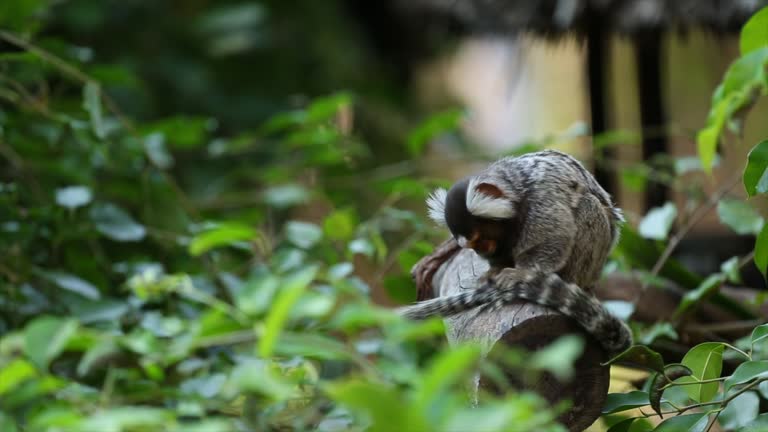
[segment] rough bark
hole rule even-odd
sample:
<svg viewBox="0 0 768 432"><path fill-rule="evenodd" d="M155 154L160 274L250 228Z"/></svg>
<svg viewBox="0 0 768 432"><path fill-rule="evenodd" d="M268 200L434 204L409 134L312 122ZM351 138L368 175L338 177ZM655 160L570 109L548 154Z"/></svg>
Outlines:
<svg viewBox="0 0 768 432"><path fill-rule="evenodd" d="M516 388L535 391L553 404L565 399L570 400L572 406L558 418L570 431L581 431L590 425L598 418L606 397L609 383L609 368L600 365L606 358L606 354L592 337L585 333L571 319L551 310L531 303L519 302L495 311L477 309L446 319L447 338L452 345L468 340L480 343L486 355L501 345L505 345L535 351L547 345L565 334L578 334L586 339L585 350L575 365L575 375L567 382L561 382L549 373L534 377L521 376L510 370L506 374L509 384ZM436 296L446 296L456 294L469 289L475 289L479 278L488 268L488 264L473 252L465 249L446 262L433 276L432 285ZM479 376L472 390L474 399L482 402L482 391L499 392L498 388L489 380Z"/></svg>

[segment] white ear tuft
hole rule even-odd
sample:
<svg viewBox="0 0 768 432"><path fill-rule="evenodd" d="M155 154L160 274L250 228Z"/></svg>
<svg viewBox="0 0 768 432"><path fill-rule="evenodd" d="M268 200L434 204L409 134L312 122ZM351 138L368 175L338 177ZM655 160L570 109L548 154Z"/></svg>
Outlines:
<svg viewBox="0 0 768 432"><path fill-rule="evenodd" d="M515 214L515 209L513 203L509 198L502 195L495 196L489 195L483 192L483 188L477 188L484 184L497 190L501 193L500 189L494 186L478 181L476 178L472 178L469 183L466 195L466 205L468 212L475 216L497 219L511 219Z"/></svg>
<svg viewBox="0 0 768 432"><path fill-rule="evenodd" d="M429 217L441 226L446 226L447 224L445 217L445 204L447 196L447 192L444 188L439 188L429 195L427 202Z"/></svg>

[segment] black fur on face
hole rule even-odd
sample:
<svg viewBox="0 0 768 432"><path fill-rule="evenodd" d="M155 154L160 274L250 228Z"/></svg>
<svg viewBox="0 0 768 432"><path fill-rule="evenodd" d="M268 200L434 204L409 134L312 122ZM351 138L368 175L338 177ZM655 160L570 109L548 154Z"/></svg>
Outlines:
<svg viewBox="0 0 768 432"><path fill-rule="evenodd" d="M479 245L483 242L494 242L493 251L489 253L482 253L482 248L474 248L479 254L488 260L493 265L499 265L503 267L510 267L514 266L512 251L517 238L517 232L515 218L509 219L493 219L474 216L467 210L466 199L469 178L456 182L448 192L445 201L445 221L454 238L458 241L461 236L468 240L475 238Z"/></svg>

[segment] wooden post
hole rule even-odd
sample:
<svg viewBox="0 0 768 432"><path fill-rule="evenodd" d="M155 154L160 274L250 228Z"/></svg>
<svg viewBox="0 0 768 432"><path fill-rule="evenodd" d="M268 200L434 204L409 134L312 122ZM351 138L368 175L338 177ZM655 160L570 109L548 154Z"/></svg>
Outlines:
<svg viewBox="0 0 768 432"><path fill-rule="evenodd" d="M511 372L507 374L511 386L534 391L553 404L566 399L571 401L571 406L558 420L572 431L581 431L591 425L599 416L607 395L609 380L609 368L599 365L608 358L598 343L569 318L545 307L521 301L492 312L480 308L446 319L447 338L452 345L467 340L480 343L485 355L501 344L529 349L534 351L547 345L564 334L578 334L586 339L585 350L574 366L576 372L569 382L560 382L551 374L542 374L536 381L517 376ZM440 267L432 280L432 286L436 296L449 296L476 287L479 277L487 271L489 265L471 250L463 249ZM480 377L475 383L472 398L477 401L479 388L493 392L498 392L489 380Z"/></svg>

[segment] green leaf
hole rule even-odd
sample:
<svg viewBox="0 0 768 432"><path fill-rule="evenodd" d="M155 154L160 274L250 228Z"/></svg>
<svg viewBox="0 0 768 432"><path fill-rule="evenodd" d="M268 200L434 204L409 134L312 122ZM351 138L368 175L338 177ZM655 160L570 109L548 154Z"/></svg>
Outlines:
<svg viewBox="0 0 768 432"><path fill-rule="evenodd" d="M745 392L730 401L726 407L719 415L718 420L721 427L725 430L736 430L741 431L740 428L750 423L758 416L760 400L759 396L754 392Z"/></svg>
<svg viewBox="0 0 768 432"><path fill-rule="evenodd" d="M29 323L24 330L25 340L25 353L36 366L41 369L47 369L49 363L63 351L70 338L76 333L78 326L77 322L73 319L64 319L48 316L44 316L36 319Z"/></svg>
<svg viewBox="0 0 768 432"><path fill-rule="evenodd" d="M764 226L757 236L754 251L754 262L757 268L766 279L767 269L768 271L768 226Z"/></svg>
<svg viewBox="0 0 768 432"><path fill-rule="evenodd" d="M235 296L235 303L237 308L250 315L255 315L263 313L269 309L272 299L277 292L281 281L277 277L269 275L258 275L248 280L240 291Z"/></svg>
<svg viewBox="0 0 768 432"><path fill-rule="evenodd" d="M683 358L682 364L686 366L693 372L692 376L681 378L680 382L693 382L712 379L720 377L722 369L722 356L724 348L724 344L717 342L707 342L698 345L691 349ZM718 382L709 383L686 385L684 387L690 398L698 402L704 403L709 401L714 397L718 390Z"/></svg>
<svg viewBox="0 0 768 432"><path fill-rule="evenodd" d="M768 377L768 360L763 360L759 361L748 361L739 365L731 376L726 379L724 383L724 392L726 392L734 386L746 383L755 379L764 378Z"/></svg>
<svg viewBox="0 0 768 432"><path fill-rule="evenodd" d="M240 223L232 222L220 224L213 228L198 234L192 239L189 245L189 251L191 255L198 256L212 249L220 247L232 245L234 243L253 240L258 235L257 231L249 226Z"/></svg>
<svg viewBox="0 0 768 432"><path fill-rule="evenodd" d="M658 372L663 372L664 368L664 362L662 356L658 353L643 345L635 345L609 360L606 364L611 364L619 362L626 363Z"/></svg>
<svg viewBox="0 0 768 432"><path fill-rule="evenodd" d="M110 203L100 203L91 207L89 214L98 232L115 241L122 242L130 242L142 240L146 234L146 230L144 226L136 222L126 211L115 205Z"/></svg>
<svg viewBox="0 0 768 432"><path fill-rule="evenodd" d="M764 140L753 147L748 154L748 160L743 175L743 182L747 193L750 198L758 193L764 193L768 192L768 140Z"/></svg>
<svg viewBox="0 0 768 432"><path fill-rule="evenodd" d="M440 400L440 393L446 390L456 383L461 382L471 368L480 359L481 353L479 346L471 344L466 344L443 352L435 359L424 373L420 384L415 395L415 400L417 411L424 411L434 402Z"/></svg>
<svg viewBox="0 0 768 432"><path fill-rule="evenodd" d="M463 112L460 110L451 110L439 113L433 115L410 133L408 137L406 146L411 155L416 156L422 153L427 143L432 139L440 134L450 131L456 130L459 126L463 118Z"/></svg>
<svg viewBox="0 0 768 432"><path fill-rule="evenodd" d="M90 80L85 85L83 89L83 108L89 113L91 125L94 133L99 139L104 139L106 135L103 119L101 100L101 88L99 84Z"/></svg>
<svg viewBox="0 0 768 432"><path fill-rule="evenodd" d="M752 16L742 28L740 36L740 53L744 55L761 48L768 47L768 7L764 7Z"/></svg>
<svg viewBox="0 0 768 432"><path fill-rule="evenodd" d="M347 92L340 92L335 94L319 98L314 99L306 111L307 115L307 120L312 121L323 121L332 119L341 109L349 106L353 101L352 95Z"/></svg>
<svg viewBox="0 0 768 432"><path fill-rule="evenodd" d="M697 134L697 142L698 152L705 172L710 173L721 134L725 126L734 114L752 104L757 96L766 86L765 68L768 63L768 46L752 51L733 62L726 72L722 83L716 90L713 96L712 106L709 113L706 126Z"/></svg>
<svg viewBox="0 0 768 432"><path fill-rule="evenodd" d="M97 363L114 355L121 351L118 345L112 339L108 339L99 342L90 348L84 353L77 366L77 372L78 376L83 377L89 374Z"/></svg>
<svg viewBox="0 0 768 432"><path fill-rule="evenodd" d="M65 208L74 209L88 204L92 199L92 194L90 189L85 186L71 186L67 187L56 189L55 199L57 204Z"/></svg>
<svg viewBox="0 0 768 432"><path fill-rule="evenodd" d="M89 282L69 273L53 271L47 271L39 273L48 280L54 283L61 288L71 292L73 292L91 300L99 300L101 296L99 290Z"/></svg>
<svg viewBox="0 0 768 432"><path fill-rule="evenodd" d="M695 414L681 415L674 417L672 417L664 421L652 431L657 432L704 432L708 421L707 413L697 413Z"/></svg>
<svg viewBox="0 0 768 432"><path fill-rule="evenodd" d="M278 185L267 188L263 194L263 198L266 204L279 208L285 208L305 203L309 200L310 195L306 188L297 184L286 184L284 185Z"/></svg>
<svg viewBox="0 0 768 432"><path fill-rule="evenodd" d="M273 351L280 334L288 318L290 310L299 299L307 287L313 280L318 271L318 267L312 266L303 269L284 280L284 285L280 288L279 293L273 304L269 314L265 320L264 329L259 340L258 349L259 354L263 357L269 357Z"/></svg>
<svg viewBox="0 0 768 432"><path fill-rule="evenodd" d="M323 235L323 231L317 225L307 222L291 221L285 224L285 233L287 240L302 249L309 249L320 241Z"/></svg>
<svg viewBox="0 0 768 432"><path fill-rule="evenodd" d="M643 418L629 418L620 421L617 423L612 425L606 432L649 432L654 428L648 421Z"/></svg>
<svg viewBox="0 0 768 432"><path fill-rule="evenodd" d="M9 416L3 412L0 411L0 430L7 432L18 432L17 426L14 420ZM2 17L0 17L0 24L2 21Z"/></svg>
<svg viewBox="0 0 768 432"><path fill-rule="evenodd" d="M651 239L660 240L666 239L677 215L677 207L672 203L667 203L662 206L651 209L641 221L638 228L639 233L642 237Z"/></svg>
<svg viewBox="0 0 768 432"><path fill-rule="evenodd" d="M165 144L165 138L163 134L157 132L148 134L144 139L144 149L147 156L152 163L152 164L161 169L167 169L173 166L174 162L173 156L167 151Z"/></svg>
<svg viewBox="0 0 768 432"><path fill-rule="evenodd" d="M118 407L108 408L90 414L75 430L87 431L122 432L144 430L164 430L169 426L174 423L172 411L166 409L160 408L132 406L122 406Z"/></svg>
<svg viewBox="0 0 768 432"><path fill-rule="evenodd" d="M739 257L735 256L722 263L720 268L722 273L727 276L727 281L738 284L742 283L740 271L739 261Z"/></svg>
<svg viewBox="0 0 768 432"><path fill-rule="evenodd" d="M637 408L649 405L650 402L648 393L641 391L633 391L626 393L610 393L608 394L602 410L602 414L610 414Z"/></svg>
<svg viewBox="0 0 768 432"><path fill-rule="evenodd" d="M196 148L206 143L208 133L216 128L216 121L209 118L203 117L183 116L179 115L161 120L143 128L142 132L147 135L154 133L158 133L164 136L166 143L173 148L186 149Z"/></svg>
<svg viewBox="0 0 768 432"><path fill-rule="evenodd" d="M672 340L677 340L679 336L672 324L668 322L660 322L654 324L642 333L642 337L637 342L643 345L651 345L658 337L666 337Z"/></svg>
<svg viewBox="0 0 768 432"><path fill-rule="evenodd" d="M17 358L5 365L0 370L0 396L15 389L19 385L23 382L38 375L32 364L25 360L20 358Z"/></svg>
<svg viewBox="0 0 768 432"><path fill-rule="evenodd" d="M673 314L673 319L677 319L680 317L693 307L699 304L702 300L707 298L719 290L725 280L725 275L719 273L715 273L706 278L696 289L687 292Z"/></svg>
<svg viewBox="0 0 768 432"><path fill-rule="evenodd" d="M741 428L738 432L764 432L768 430L768 413L764 413L759 415L751 422Z"/></svg>
<svg viewBox="0 0 768 432"><path fill-rule="evenodd" d="M764 220L755 209L746 202L741 200L722 200L718 202L717 211L721 222L728 226L736 233L742 235L757 235L763 227Z"/></svg>
<svg viewBox="0 0 768 432"><path fill-rule="evenodd" d="M576 335L566 335L559 338L544 348L536 351L531 360L531 363L542 369L549 371L557 378L563 380L567 380L572 376L574 364L583 351L584 347L584 339Z"/></svg>
<svg viewBox="0 0 768 432"><path fill-rule="evenodd" d="M411 403L399 392L394 388L385 384L379 383L354 380L335 383L327 387L326 391L334 400L339 402L354 412L370 417L371 427L365 429L371 432L416 431L427 431L432 430L420 413L411 408Z"/></svg>
<svg viewBox="0 0 768 432"><path fill-rule="evenodd" d="M759 349L756 351L761 351L768 352L768 324L764 324L756 327L753 331L751 337L750 349L755 352L755 345L766 345L764 349Z"/></svg>
<svg viewBox="0 0 768 432"><path fill-rule="evenodd" d="M357 223L353 210L337 210L332 213L324 220L323 229L324 232L327 237L334 240L348 240L354 234Z"/></svg>

